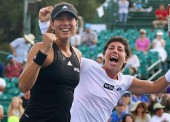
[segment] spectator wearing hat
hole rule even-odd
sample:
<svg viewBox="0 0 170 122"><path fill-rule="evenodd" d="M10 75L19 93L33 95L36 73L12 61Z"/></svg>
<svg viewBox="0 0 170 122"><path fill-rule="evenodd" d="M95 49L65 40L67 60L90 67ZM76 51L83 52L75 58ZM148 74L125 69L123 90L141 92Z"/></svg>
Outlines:
<svg viewBox="0 0 170 122"><path fill-rule="evenodd" d="M163 93L159 93L157 94L151 94L150 96L150 100L148 108L151 114L153 115L154 113L153 107L155 103L159 103L164 106L165 106L167 107L163 110L166 112L170 112L170 99L168 95L169 94Z"/></svg>
<svg viewBox="0 0 170 122"><path fill-rule="evenodd" d="M32 44L33 46L35 39L35 38L33 34L25 34L24 37L18 38L13 41L9 44L11 50L14 57L13 58L14 60L20 63L22 63L27 60L27 55L29 50Z"/></svg>
<svg viewBox="0 0 170 122"><path fill-rule="evenodd" d="M8 62L6 66L5 67L5 77L9 78L10 80L15 77L17 77L18 78L21 73L23 68L21 64L21 63L16 62L13 58L14 58L13 55L9 54L11 55L8 55L6 59L7 59Z"/></svg>
<svg viewBox="0 0 170 122"><path fill-rule="evenodd" d="M141 101L138 101L131 110L132 115L133 114L135 121L136 122L150 122L151 118L150 114L146 113L148 112L147 107L145 103Z"/></svg>
<svg viewBox="0 0 170 122"><path fill-rule="evenodd" d="M97 33L91 30L91 24L90 23L86 23L85 26L85 30L82 34L81 39L82 44L83 44L93 49L94 47L95 49L98 40Z"/></svg>
<svg viewBox="0 0 170 122"><path fill-rule="evenodd" d="M127 92L124 93L122 97L122 101L124 106L124 111L127 113L129 113L132 108L134 104L131 100L131 93L127 91Z"/></svg>
<svg viewBox="0 0 170 122"><path fill-rule="evenodd" d="M139 33L140 35L140 37L136 40L135 45L137 51L142 51L145 55L147 52L150 48L150 39L146 37L146 30L144 29L140 29Z"/></svg>
<svg viewBox="0 0 170 122"><path fill-rule="evenodd" d="M100 53L97 55L97 57L96 61L101 65L103 65L103 60L104 62L103 55L104 54Z"/></svg>
<svg viewBox="0 0 170 122"><path fill-rule="evenodd" d="M152 45L153 49L151 49L151 51L155 51L159 53L159 56L162 62L165 62L167 58L167 53L164 47L165 47L166 43L164 39L162 38L163 34L163 32L162 31L158 31L156 34L156 39L154 39Z"/></svg>
<svg viewBox="0 0 170 122"><path fill-rule="evenodd" d="M170 120L170 114L169 113L165 113L164 110L165 106L163 106L159 103L155 103L153 107L154 113L156 113L152 116L151 121L152 122L169 122Z"/></svg>
<svg viewBox="0 0 170 122"><path fill-rule="evenodd" d="M124 105L123 104L122 99L120 99L117 104L117 106L116 106L114 111L112 112L111 117L110 117L108 122L121 122L126 113L125 113L124 109Z"/></svg>

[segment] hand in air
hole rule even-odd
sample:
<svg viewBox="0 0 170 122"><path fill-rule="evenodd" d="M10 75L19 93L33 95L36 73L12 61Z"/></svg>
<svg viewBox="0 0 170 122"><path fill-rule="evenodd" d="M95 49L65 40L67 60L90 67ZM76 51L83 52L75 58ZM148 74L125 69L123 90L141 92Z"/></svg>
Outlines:
<svg viewBox="0 0 170 122"><path fill-rule="evenodd" d="M42 22L48 22L49 21L51 17L51 13L53 9L53 7L51 6L46 6L48 7L41 8L39 12L39 20Z"/></svg>
<svg viewBox="0 0 170 122"><path fill-rule="evenodd" d="M47 33L43 34L43 46L41 50L44 54L47 54L50 50L52 48L52 44L55 43L58 38L54 35L56 34L50 33Z"/></svg>

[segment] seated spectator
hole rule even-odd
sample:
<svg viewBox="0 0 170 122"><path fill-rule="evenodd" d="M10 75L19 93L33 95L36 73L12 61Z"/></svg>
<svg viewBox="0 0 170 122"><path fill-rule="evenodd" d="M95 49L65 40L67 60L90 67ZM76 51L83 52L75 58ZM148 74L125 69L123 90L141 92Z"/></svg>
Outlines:
<svg viewBox="0 0 170 122"><path fill-rule="evenodd" d="M139 59L137 55L133 53L133 50L131 53L131 56L129 57L125 66L125 68L129 68L131 76L132 75L133 75L137 73L139 66L140 68L140 63Z"/></svg>
<svg viewBox="0 0 170 122"><path fill-rule="evenodd" d="M165 112L170 112L170 99L168 95L169 94L164 93L160 93L158 94L152 94L150 95L150 99L148 109L151 113L151 114L155 114L154 113L153 107L155 103L159 103L164 106L166 106L165 110L164 108Z"/></svg>
<svg viewBox="0 0 170 122"><path fill-rule="evenodd" d="M121 98L122 98L123 106L124 104L124 109L125 113L130 113L131 108L132 110L133 104L131 100L131 93L127 91L128 92L125 92Z"/></svg>
<svg viewBox="0 0 170 122"><path fill-rule="evenodd" d="M108 122L121 122L126 113L125 114L124 107L122 100L120 99L116 107L114 108L117 109L113 111L111 117L110 117Z"/></svg>
<svg viewBox="0 0 170 122"><path fill-rule="evenodd" d="M1 120L2 120L4 116L4 112L3 107L4 106L0 105L0 121L1 122Z"/></svg>
<svg viewBox="0 0 170 122"><path fill-rule="evenodd" d="M166 48L164 48L166 43L164 39L162 39L163 33L164 32L158 31L156 35L156 40L155 38L152 45L153 49L151 49L151 51L155 51L159 53L159 57L161 58L162 62L166 62L165 61L167 58L167 53L165 49Z"/></svg>
<svg viewBox="0 0 170 122"><path fill-rule="evenodd" d="M132 114L127 114L123 117L122 122L135 122L134 118Z"/></svg>
<svg viewBox="0 0 170 122"><path fill-rule="evenodd" d="M100 64L103 65L103 60L104 62L103 55L104 54L100 53L97 55L97 57L96 61Z"/></svg>
<svg viewBox="0 0 170 122"><path fill-rule="evenodd" d="M22 101L20 97L13 97L12 100L9 105L8 110L8 118L15 116L16 117L20 118L24 111L23 107L22 106Z"/></svg>
<svg viewBox="0 0 170 122"><path fill-rule="evenodd" d="M165 113L164 110L165 106L163 106L159 103L155 103L153 107L154 113L154 114L151 119L151 122L169 122L170 120L170 114L169 113Z"/></svg>
<svg viewBox="0 0 170 122"><path fill-rule="evenodd" d="M35 39L35 38L33 34L30 34L26 35L25 33L24 37L21 37L14 40L9 44L11 50L14 57L12 58L17 62L18 62L22 64L23 62L27 60L28 51L29 51L31 47L35 42L34 43Z"/></svg>
<svg viewBox="0 0 170 122"><path fill-rule="evenodd" d="M6 84L5 80L2 78L0 78L0 95L2 95L4 90L5 90Z"/></svg>
<svg viewBox="0 0 170 122"><path fill-rule="evenodd" d="M148 112L146 104L144 102L138 101L138 103L137 101L135 105L131 110L131 111L134 117L135 121L136 122L150 122L151 118L150 114L146 113Z"/></svg>
<svg viewBox="0 0 170 122"><path fill-rule="evenodd" d="M166 9L165 8L164 4L160 4L159 8L157 10L156 8L155 14L156 20L153 21L153 26L156 28L164 28L167 23L167 16L168 14Z"/></svg>
<svg viewBox="0 0 170 122"><path fill-rule="evenodd" d="M15 77L19 77L19 76L21 73L23 68L21 64L22 63L19 63L13 60L13 55L8 55L6 59L7 59L8 63L5 68L5 77L9 78L10 80Z"/></svg>
<svg viewBox="0 0 170 122"><path fill-rule="evenodd" d="M141 28L139 32L140 36L137 40L136 39L135 46L137 51L142 51L145 55L147 52L150 48L150 39L146 37L146 30L142 29Z"/></svg>
<svg viewBox="0 0 170 122"><path fill-rule="evenodd" d="M94 49L96 46L98 40L97 33L91 30L91 24L87 23L85 25L85 33L84 31L81 37L82 42L81 40L82 44L83 44L91 48L92 49Z"/></svg>

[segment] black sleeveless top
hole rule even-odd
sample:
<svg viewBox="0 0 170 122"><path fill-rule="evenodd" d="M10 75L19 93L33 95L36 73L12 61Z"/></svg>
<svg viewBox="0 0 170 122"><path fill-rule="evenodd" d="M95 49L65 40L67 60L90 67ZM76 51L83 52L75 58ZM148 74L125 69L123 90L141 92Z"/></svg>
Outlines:
<svg viewBox="0 0 170 122"><path fill-rule="evenodd" d="M30 100L26 108L25 113L26 115L30 117L34 117L38 118L39 122L69 122L70 120L70 110L73 100L73 96L75 87L77 86L79 82L79 78L80 64L78 59L74 51L70 45L70 49L72 53L72 54L69 58L65 57L59 49L57 45L53 44L54 55L54 59L52 63L48 66L40 69L39 75L36 81L36 82L31 90L31 95Z"/></svg>

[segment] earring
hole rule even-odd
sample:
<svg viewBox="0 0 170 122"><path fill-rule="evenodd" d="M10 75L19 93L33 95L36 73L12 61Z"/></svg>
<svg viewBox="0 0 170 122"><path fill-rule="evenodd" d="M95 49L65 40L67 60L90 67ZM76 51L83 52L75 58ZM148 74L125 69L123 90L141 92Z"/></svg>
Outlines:
<svg viewBox="0 0 170 122"><path fill-rule="evenodd" d="M55 32L52 28L51 33L55 34Z"/></svg>

